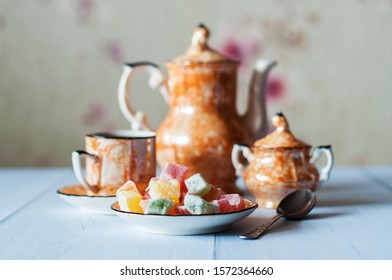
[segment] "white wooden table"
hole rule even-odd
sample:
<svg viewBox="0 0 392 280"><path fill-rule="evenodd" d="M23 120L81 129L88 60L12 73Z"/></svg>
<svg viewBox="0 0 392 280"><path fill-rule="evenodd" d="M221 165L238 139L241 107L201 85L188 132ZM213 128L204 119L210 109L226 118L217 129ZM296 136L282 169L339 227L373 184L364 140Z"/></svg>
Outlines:
<svg viewBox="0 0 392 280"><path fill-rule="evenodd" d="M233 226L231 230L221 233L196 236L170 236L149 234L140 231L116 216L94 215L66 203L57 196L56 190L63 186L76 183L76 179L70 168L54 169L0 169L0 259L198 259L370 259L392 259L392 167L367 168L337 167L333 170L331 179L316 193L318 201L316 206L306 219L301 221L288 221L281 218L264 236L257 240L241 240L236 236L251 229L274 215L275 211L258 209L249 217Z"/></svg>

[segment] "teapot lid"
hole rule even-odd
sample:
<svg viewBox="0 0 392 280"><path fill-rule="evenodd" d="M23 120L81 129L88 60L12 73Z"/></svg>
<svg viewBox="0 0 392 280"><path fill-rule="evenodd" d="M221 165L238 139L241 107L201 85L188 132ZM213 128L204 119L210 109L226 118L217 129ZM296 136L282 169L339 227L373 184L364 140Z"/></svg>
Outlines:
<svg viewBox="0 0 392 280"><path fill-rule="evenodd" d="M200 23L193 33L191 44L188 48L185 54L176 58L171 61L179 64L217 63L228 63L239 64L239 62L231 59L228 57L210 48L208 44L209 31L207 27Z"/></svg>
<svg viewBox="0 0 392 280"><path fill-rule="evenodd" d="M311 146L295 138L295 137L291 132L286 117L280 112L275 114L272 118L272 124L276 127L274 131L263 138L255 142L254 146L264 148L307 148Z"/></svg>

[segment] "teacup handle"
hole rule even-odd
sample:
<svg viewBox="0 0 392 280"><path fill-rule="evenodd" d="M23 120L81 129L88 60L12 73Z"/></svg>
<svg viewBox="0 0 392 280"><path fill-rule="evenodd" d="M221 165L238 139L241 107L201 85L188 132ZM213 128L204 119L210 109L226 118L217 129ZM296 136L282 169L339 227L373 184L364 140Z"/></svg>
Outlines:
<svg viewBox="0 0 392 280"><path fill-rule="evenodd" d="M329 179L330 173L331 170L333 165L334 159L331 147L331 145L327 145L323 146L319 146L314 148L310 161L313 165L319 159L322 153L324 153L325 154L327 158L327 162L325 166L320 169L319 174L320 172L319 180L322 181Z"/></svg>
<svg viewBox="0 0 392 280"><path fill-rule="evenodd" d="M154 131L149 124L148 124L144 113L140 111L136 112L132 108L130 100L127 96L130 91L131 78L140 71L147 71L150 75L149 82L149 86L155 89L159 89L166 103L168 103L168 95L164 76L162 72L157 65L149 62L139 62L135 63L130 63L124 64L122 76L121 76L118 89L118 100L121 111L125 118L130 122L131 126L131 130L145 130Z"/></svg>
<svg viewBox="0 0 392 280"><path fill-rule="evenodd" d="M231 159L235 169L237 177L238 176L242 176L242 175L244 172L245 167L244 166L240 161L239 158L239 153L241 152L244 157L250 162L253 158L253 155L250 149L247 145L238 144L234 144L231 155Z"/></svg>
<svg viewBox="0 0 392 280"><path fill-rule="evenodd" d="M87 189L95 193L97 193L99 190L98 186L88 183L82 171L81 160L82 157L89 157L93 160L95 161L99 161L100 159L98 156L94 155L82 150L77 150L72 152L72 163L74 172L79 182Z"/></svg>

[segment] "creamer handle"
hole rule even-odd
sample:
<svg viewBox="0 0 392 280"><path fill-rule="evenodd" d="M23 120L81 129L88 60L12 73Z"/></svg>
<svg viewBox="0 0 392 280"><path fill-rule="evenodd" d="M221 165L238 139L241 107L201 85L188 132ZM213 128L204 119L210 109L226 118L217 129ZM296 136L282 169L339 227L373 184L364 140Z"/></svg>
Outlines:
<svg viewBox="0 0 392 280"><path fill-rule="evenodd" d="M239 153L241 152L244 157L250 162L253 158L253 155L250 149L247 145L235 144L234 144L231 155L231 159L235 169L237 177L238 176L242 176L244 172L244 166L239 160Z"/></svg>
<svg viewBox="0 0 392 280"><path fill-rule="evenodd" d="M77 150L72 152L72 162L73 168L75 175L80 183L82 185L87 189L95 193L99 192L99 188L97 185L93 185L87 182L87 181L82 171L81 163L80 161L82 157L89 157L93 160L96 161L100 160L98 156L94 155L82 150Z"/></svg>
<svg viewBox="0 0 392 280"><path fill-rule="evenodd" d="M323 153L325 154L327 158L327 162L325 166L320 169L319 174L320 172L319 180L322 181L328 180L329 178L332 167L333 167L334 159L331 147L330 145L327 145L323 146L319 146L314 148L310 161L314 165L321 155Z"/></svg>
<svg viewBox="0 0 392 280"><path fill-rule="evenodd" d="M140 71L147 71L150 75L149 82L149 86L152 88L159 89L166 103L168 103L168 95L164 76L162 72L157 65L149 62L139 62L135 63L130 63L124 64L122 76L121 76L118 89L118 100L121 111L125 118L130 122L131 126L131 130L145 130L154 131L148 123L146 117L144 113L140 111L136 112L133 110L129 96L130 90L130 86L133 76Z"/></svg>

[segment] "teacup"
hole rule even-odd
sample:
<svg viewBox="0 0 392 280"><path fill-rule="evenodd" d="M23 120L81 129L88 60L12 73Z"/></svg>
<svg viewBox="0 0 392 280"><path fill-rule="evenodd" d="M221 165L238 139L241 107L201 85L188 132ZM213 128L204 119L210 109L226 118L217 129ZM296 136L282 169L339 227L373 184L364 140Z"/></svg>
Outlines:
<svg viewBox="0 0 392 280"><path fill-rule="evenodd" d="M115 195L117 189L123 185L126 181L130 180L134 181L141 193L143 193L151 178L156 176L156 164L155 141L156 133L149 131L140 131L118 130L111 132L100 132L87 134L85 138L85 150L77 150L72 152L72 160L74 172L80 183L86 188L89 195L100 195L102 196ZM86 174L82 172L81 158L86 157Z"/></svg>

